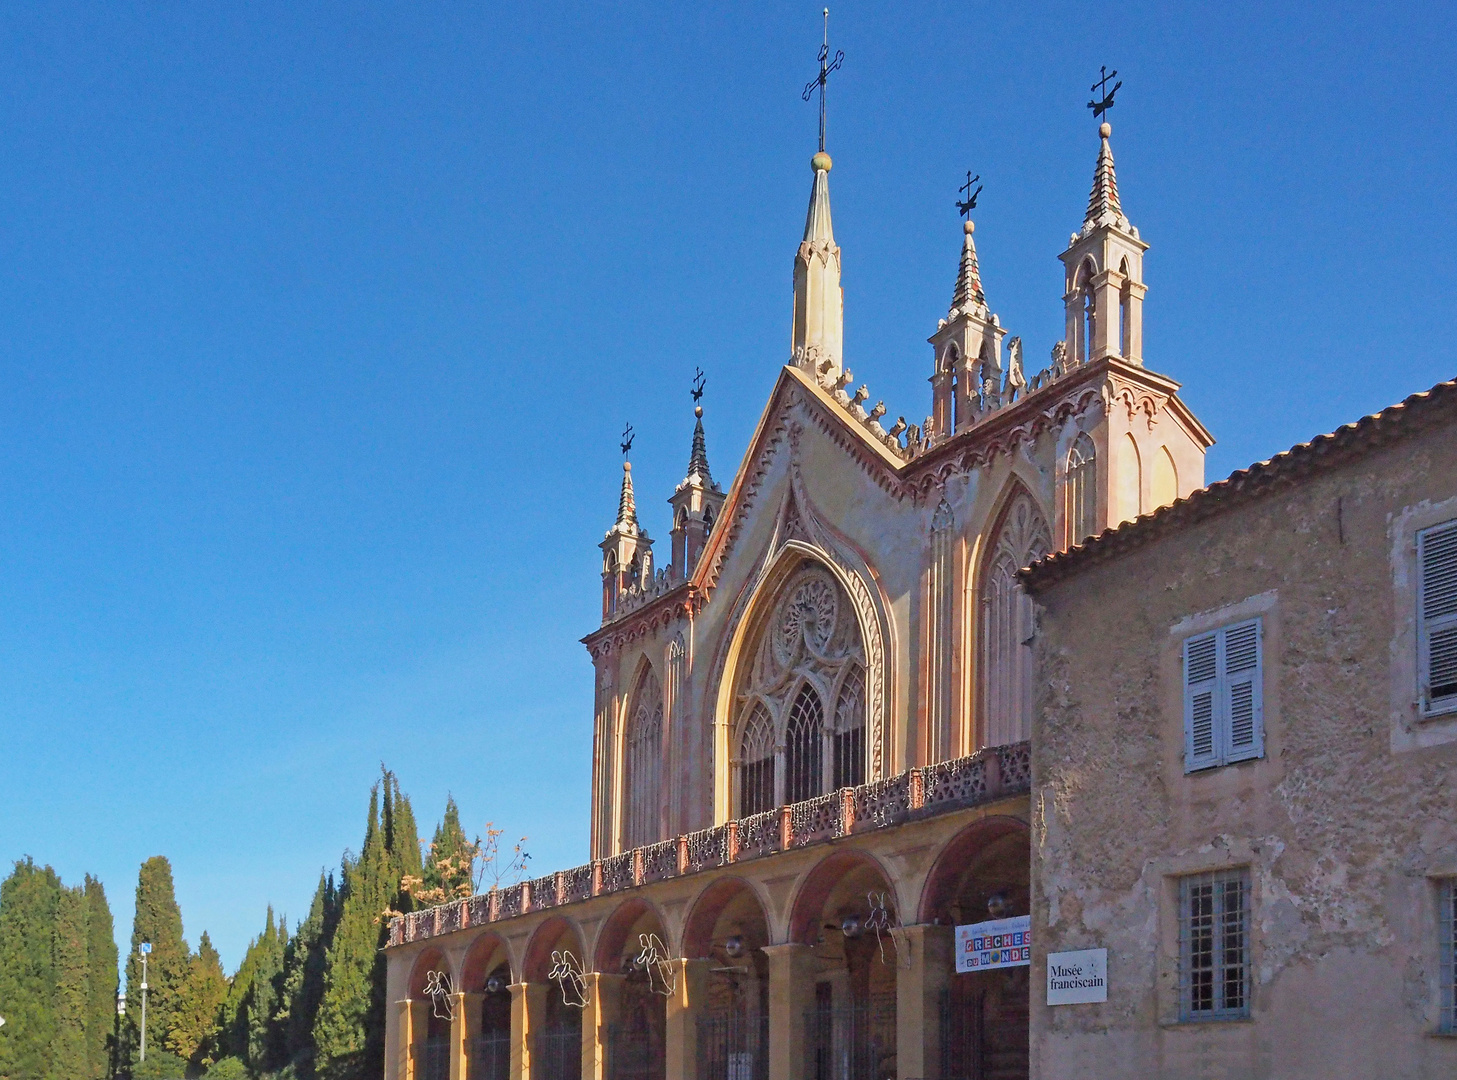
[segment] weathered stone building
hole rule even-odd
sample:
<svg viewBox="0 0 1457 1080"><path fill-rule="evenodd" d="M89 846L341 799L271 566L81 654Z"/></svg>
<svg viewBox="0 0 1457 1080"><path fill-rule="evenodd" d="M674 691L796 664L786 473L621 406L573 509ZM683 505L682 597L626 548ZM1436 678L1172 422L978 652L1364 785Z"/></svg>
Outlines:
<svg viewBox="0 0 1457 1080"><path fill-rule="evenodd" d="M1023 572L1039 606L1039 711L1033 738L1032 900L1035 979L1051 953L1106 948L1106 1003L1052 1006L1036 991L1031 1004L1032 1075L1046 1077L1457 1077L1453 1008L1453 885L1457 875L1457 395L1451 382L1278 456Z"/></svg>
<svg viewBox="0 0 1457 1080"><path fill-rule="evenodd" d="M844 365L840 251L831 228L828 154L816 153L805 231L795 256L790 352L739 469L726 491L712 477L700 410L686 476L670 497L672 554L660 569L625 465L616 519L602 542L602 624L585 638L596 672L590 864L397 920L388 947L388 1080L583 1080L663 1077L738 1080L1028 1075L1029 967L953 974L953 926L1029 914L1029 750L1034 704L1032 608L1016 579L1017 568L1200 489L1209 435L1177 397L1177 384L1143 366L1144 243L1122 210L1105 123L1085 218L1060 257L1067 333L1042 371L1024 371L1022 347L988 306L970 222L965 222L950 311L931 332L930 413L923 424L881 423L886 411Z"/></svg>

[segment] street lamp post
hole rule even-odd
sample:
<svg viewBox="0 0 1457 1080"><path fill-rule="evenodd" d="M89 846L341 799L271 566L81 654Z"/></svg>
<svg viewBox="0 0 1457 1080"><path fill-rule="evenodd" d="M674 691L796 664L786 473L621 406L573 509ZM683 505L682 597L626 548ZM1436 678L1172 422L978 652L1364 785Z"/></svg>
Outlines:
<svg viewBox="0 0 1457 1080"><path fill-rule="evenodd" d="M147 960L152 948L151 942L141 942L140 949L142 964L140 1035L141 1039L140 1052L140 1060L145 1063L146 1053L146 1023L148 987L147 980Z"/></svg>

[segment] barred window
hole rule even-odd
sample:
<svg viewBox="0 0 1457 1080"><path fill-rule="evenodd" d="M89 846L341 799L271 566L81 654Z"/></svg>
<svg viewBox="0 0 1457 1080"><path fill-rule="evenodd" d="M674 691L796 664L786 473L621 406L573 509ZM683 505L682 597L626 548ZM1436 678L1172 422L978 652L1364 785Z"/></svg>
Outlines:
<svg viewBox="0 0 1457 1080"><path fill-rule="evenodd" d="M1244 1018L1250 1016L1249 987L1250 960L1249 877L1246 867L1235 870L1196 874L1179 879L1180 977L1180 1020L1194 1021Z"/></svg>
<svg viewBox="0 0 1457 1080"><path fill-rule="evenodd" d="M794 803L822 794L824 786L823 767L824 710L820 697L807 681L801 688L792 705L786 730L786 781L785 802Z"/></svg>
<svg viewBox="0 0 1457 1080"><path fill-rule="evenodd" d="M1441 883L1439 899L1440 995L1439 1029L1444 1033L1457 1034L1457 880L1447 879Z"/></svg>

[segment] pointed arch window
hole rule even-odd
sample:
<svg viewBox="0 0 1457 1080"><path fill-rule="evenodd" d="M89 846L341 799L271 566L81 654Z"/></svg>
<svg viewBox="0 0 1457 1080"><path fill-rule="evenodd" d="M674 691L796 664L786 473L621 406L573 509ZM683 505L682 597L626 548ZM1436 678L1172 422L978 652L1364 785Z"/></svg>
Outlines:
<svg viewBox="0 0 1457 1080"><path fill-rule="evenodd" d="M927 654L930 660L927 684L926 764L951 759L954 739L952 710L954 626L953 542L955 518L950 504L943 498L932 516L930 542L931 548L927 582Z"/></svg>
<svg viewBox="0 0 1457 1080"><path fill-rule="evenodd" d="M660 837L661 786L664 708L661 684L649 670L640 681L626 735L626 782L623 795L624 850L656 842Z"/></svg>
<svg viewBox="0 0 1457 1080"><path fill-rule="evenodd" d="M865 714L864 701L865 684L864 671L858 663L852 663L846 672L837 695L832 742L832 765L831 788L835 789L864 783L866 754L864 718Z"/></svg>
<svg viewBox="0 0 1457 1080"><path fill-rule="evenodd" d="M773 809L775 805L774 791L775 775L774 731L772 719L763 701L755 703L743 731L739 752L738 779L739 817L745 817Z"/></svg>
<svg viewBox="0 0 1457 1080"><path fill-rule="evenodd" d="M1123 279L1120 287L1119 298L1119 355L1126 358L1129 354L1130 334L1130 328L1129 324L1131 292L1128 261L1125 257L1120 264L1120 273Z"/></svg>
<svg viewBox="0 0 1457 1080"><path fill-rule="evenodd" d="M994 746L1024 741L1030 737L1033 702L1032 604L1016 578L1016 571L1047 553L1050 547L1045 520L1028 493L1020 492L1009 505L988 556L982 581L980 630L981 736L983 745Z"/></svg>
<svg viewBox="0 0 1457 1080"><path fill-rule="evenodd" d="M1069 546L1076 545L1096 533L1096 451L1092 439L1085 432L1078 435L1068 454L1065 489L1067 494L1065 510L1069 534Z"/></svg>
<svg viewBox="0 0 1457 1080"><path fill-rule="evenodd" d="M1085 363L1091 359L1096 338L1096 299L1093 281L1096 270L1090 261L1084 263L1079 273L1079 290L1081 299L1079 325L1079 339L1078 360Z"/></svg>
<svg viewBox="0 0 1457 1080"><path fill-rule="evenodd" d="M806 681L801 687L791 706L786 727L786 780L785 801L791 804L822 794L824 789L823 765L824 709L819 693Z"/></svg>

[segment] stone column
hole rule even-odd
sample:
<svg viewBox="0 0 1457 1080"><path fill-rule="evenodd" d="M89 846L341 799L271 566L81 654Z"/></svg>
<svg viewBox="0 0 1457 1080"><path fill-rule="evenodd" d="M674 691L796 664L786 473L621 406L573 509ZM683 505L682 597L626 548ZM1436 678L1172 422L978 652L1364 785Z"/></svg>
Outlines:
<svg viewBox="0 0 1457 1080"><path fill-rule="evenodd" d="M459 993L452 996L453 1014L451 1035L450 1080L467 1080L469 1073L469 1065L473 1051L473 1041L480 1033L482 995L478 993Z"/></svg>
<svg viewBox="0 0 1457 1080"><path fill-rule="evenodd" d="M585 974L588 1001L582 1015L582 1059L581 1080L605 1080L607 1073L607 1026L616 1019L620 991L625 975L594 972Z"/></svg>
<svg viewBox="0 0 1457 1080"><path fill-rule="evenodd" d="M410 1073L410 1061L412 1042L411 1002L406 999L394 1002L392 1019L395 1038L393 1044L394 1053L386 1057L385 1070L385 1080L408 1080Z"/></svg>
<svg viewBox="0 0 1457 1080"><path fill-rule="evenodd" d="M422 1071L422 1058L416 1043L424 1039L428 1030L429 1017L431 1006L430 1000L412 1000L401 1003L408 1009L405 1021L401 1026L404 1037L402 1044L403 1056L403 1067L400 1073L401 1080L417 1080Z"/></svg>
<svg viewBox="0 0 1457 1080"><path fill-rule="evenodd" d="M666 1075L677 1080L694 1080L698 1073L697 1034L697 1022L706 998L709 973L712 961L705 959L680 959L672 961L675 977L674 992L666 1002Z"/></svg>
<svg viewBox="0 0 1457 1080"><path fill-rule="evenodd" d="M769 1066L769 1080L798 1080L804 1075L807 1050L804 1018L806 1010L813 1006L816 962L810 945L791 943L763 947L769 961L770 1049Z"/></svg>
<svg viewBox="0 0 1457 1080"><path fill-rule="evenodd" d="M941 1042L940 1005L953 973L954 933L952 927L923 924L906 927L900 932L897 953L901 966L897 973L897 1067L900 1075L935 1080L941 1077Z"/></svg>
<svg viewBox="0 0 1457 1080"><path fill-rule="evenodd" d="M546 993L550 988L547 984L519 983L510 985L511 1001L511 1045L510 1074L511 1080L530 1080L531 1069L532 1043L538 1030L544 1024Z"/></svg>

